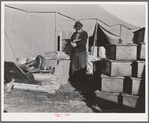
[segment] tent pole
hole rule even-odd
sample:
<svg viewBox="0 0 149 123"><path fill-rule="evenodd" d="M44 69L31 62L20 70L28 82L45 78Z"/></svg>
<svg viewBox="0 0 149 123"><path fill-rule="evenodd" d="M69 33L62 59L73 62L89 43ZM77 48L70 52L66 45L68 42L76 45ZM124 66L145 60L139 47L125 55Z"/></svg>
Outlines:
<svg viewBox="0 0 149 123"><path fill-rule="evenodd" d="M93 44L93 49L92 54L94 57L95 53L95 46L97 39L97 29L98 27L97 18L96 21L95 34Z"/></svg>
<svg viewBox="0 0 149 123"><path fill-rule="evenodd" d="M56 20L57 16L57 12L55 12L55 47L55 51L57 51L57 40L56 40L57 38L56 35L57 37L56 33L57 29L56 31L56 24L57 18Z"/></svg>
<svg viewBox="0 0 149 123"><path fill-rule="evenodd" d="M119 40L119 44L122 44L121 33L122 29L122 25L120 23L120 27Z"/></svg>
<svg viewBox="0 0 149 123"><path fill-rule="evenodd" d="M89 38L87 38L87 42L86 46L87 54L89 51Z"/></svg>

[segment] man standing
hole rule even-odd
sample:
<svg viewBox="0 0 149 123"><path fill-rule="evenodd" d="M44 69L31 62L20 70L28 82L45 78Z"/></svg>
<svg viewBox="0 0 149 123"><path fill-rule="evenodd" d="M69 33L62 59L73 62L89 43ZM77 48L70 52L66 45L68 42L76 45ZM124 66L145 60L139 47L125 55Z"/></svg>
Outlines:
<svg viewBox="0 0 149 123"><path fill-rule="evenodd" d="M86 45L88 36L87 32L86 32L82 29L83 25L81 22L77 21L74 26L73 28L77 31L75 32L74 32L70 40L70 43L72 47L72 50L70 54L71 63L70 64L70 81L72 81L76 83L76 82L81 83L79 82L85 83L86 77L86 72L87 60L87 56Z"/></svg>

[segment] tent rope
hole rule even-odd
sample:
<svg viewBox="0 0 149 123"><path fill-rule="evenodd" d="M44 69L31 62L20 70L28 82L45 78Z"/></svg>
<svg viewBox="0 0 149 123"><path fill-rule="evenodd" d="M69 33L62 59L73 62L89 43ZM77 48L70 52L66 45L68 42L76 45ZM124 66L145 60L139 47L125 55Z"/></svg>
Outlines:
<svg viewBox="0 0 149 123"><path fill-rule="evenodd" d="M116 25L112 25L109 27L116 26L118 25L119 27L119 25L124 27L130 30L136 29L141 27L138 27L130 28L122 24L114 24Z"/></svg>
<svg viewBox="0 0 149 123"><path fill-rule="evenodd" d="M4 6L7 7L18 10L23 11L29 13L56 13L68 18L73 20L75 21L77 20L73 18L63 14L59 12L54 11L48 12L40 12L32 11L28 11L14 7L6 5Z"/></svg>
<svg viewBox="0 0 149 123"><path fill-rule="evenodd" d="M27 12L30 13L56 13L63 16L76 21L77 20L73 18L63 14L59 12L54 11L48 12L40 12L32 11Z"/></svg>
<svg viewBox="0 0 149 123"><path fill-rule="evenodd" d="M75 21L77 20L75 19L65 15L58 12L57 13L59 14L66 17Z"/></svg>
<svg viewBox="0 0 149 123"><path fill-rule="evenodd" d="M63 32L63 29L58 16L57 15L57 19L59 23L62 30Z"/></svg>
<svg viewBox="0 0 149 123"><path fill-rule="evenodd" d="M101 22L109 27L111 26L107 24L100 20L101 19L95 18L87 18L85 19L77 19L80 20L96 20L97 22L97 20Z"/></svg>
<svg viewBox="0 0 149 123"><path fill-rule="evenodd" d="M131 30L138 28L141 28L139 27L130 28L122 24L119 24L109 25L100 20L101 19L95 18L86 18L84 19L77 19L80 20L97 20L101 22L109 27L120 25L123 26L128 29Z"/></svg>
<svg viewBox="0 0 149 123"><path fill-rule="evenodd" d="M23 11L28 13L28 11L21 9L14 7L6 5L5 6L7 7L18 10Z"/></svg>

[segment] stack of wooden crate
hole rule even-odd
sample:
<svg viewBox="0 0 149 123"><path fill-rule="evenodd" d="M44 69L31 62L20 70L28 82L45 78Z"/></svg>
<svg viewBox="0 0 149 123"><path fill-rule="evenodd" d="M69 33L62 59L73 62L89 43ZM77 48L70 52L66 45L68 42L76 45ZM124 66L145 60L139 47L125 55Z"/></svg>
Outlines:
<svg viewBox="0 0 149 123"><path fill-rule="evenodd" d="M136 108L140 102L143 103L145 91L145 78L144 74L145 62L145 54L143 57L144 51L144 44L142 44L138 45L133 43L134 44L129 44L125 45L121 44L107 44L106 46L107 58L102 60L101 67L100 84L99 88L96 92L96 99L100 98L114 102L119 105L127 106L129 107ZM139 104L142 105L144 104Z"/></svg>

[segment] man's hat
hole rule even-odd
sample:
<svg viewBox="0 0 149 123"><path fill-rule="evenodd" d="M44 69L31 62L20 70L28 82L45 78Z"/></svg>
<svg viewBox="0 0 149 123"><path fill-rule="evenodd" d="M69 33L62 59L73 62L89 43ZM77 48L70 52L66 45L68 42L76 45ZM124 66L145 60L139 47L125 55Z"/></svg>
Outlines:
<svg viewBox="0 0 149 123"><path fill-rule="evenodd" d="M73 28L76 29L80 29L84 26L83 25L81 22L77 21L76 22Z"/></svg>

